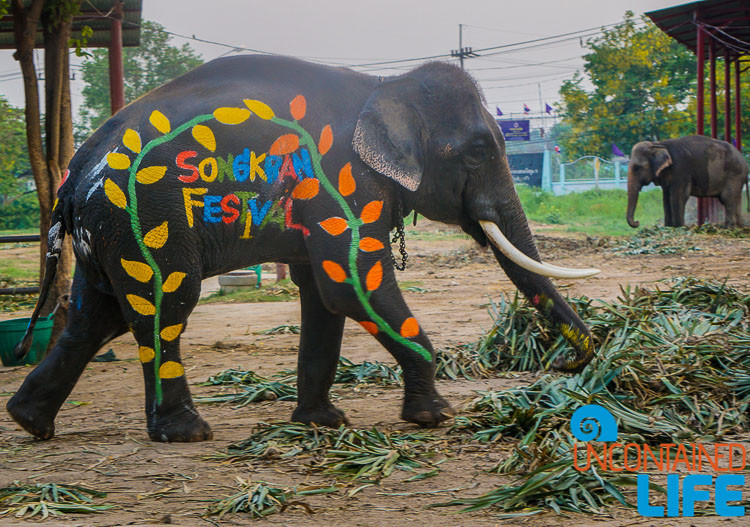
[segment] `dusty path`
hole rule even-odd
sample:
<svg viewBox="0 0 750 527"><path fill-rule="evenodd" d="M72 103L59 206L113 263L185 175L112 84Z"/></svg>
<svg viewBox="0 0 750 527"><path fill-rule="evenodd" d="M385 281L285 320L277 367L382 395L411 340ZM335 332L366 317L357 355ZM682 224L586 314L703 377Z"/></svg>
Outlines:
<svg viewBox="0 0 750 527"><path fill-rule="evenodd" d="M37 442L19 428L4 411L0 411L0 487L13 481L75 483L109 492L106 502L117 504L120 508L103 514L87 516L72 515L46 520L49 525L134 525L169 523L180 525L205 525L201 516L209 500L235 493L235 477L292 486L307 483L334 483L333 479L307 473L303 464L260 463L251 466L222 464L202 458L247 436L255 422L289 418L294 402L260 402L236 410L226 405L199 405L199 410L214 429L215 441L197 444L159 444L150 442L146 436L141 373L132 336L126 335L109 344L121 362L91 363L57 418L57 436L51 441ZM347 493L356 483L336 494L313 496L306 500L316 511L311 517L298 507L264 519L263 524L296 525L403 525L428 523L433 526L515 524L560 526L572 520L547 513L525 519L500 520L496 513L484 511L456 516L453 509L423 509L425 505L458 496L478 495L491 489L502 479L483 472L505 456L510 444L495 445L471 445L447 457L437 477L417 482L403 482L410 474L398 473L348 498ZM485 305L501 293L516 290L490 256L470 241L444 232L428 222L420 225L423 240L407 236L410 268L399 275L400 281L414 289L403 294L437 348L475 340L492 324ZM613 300L623 285L652 284L661 279L681 275L728 280L732 284L750 291L750 240L707 236L696 237L700 250L678 255L622 256L612 252L599 240L544 235L539 241L543 259L565 266L597 266L604 271L594 279L561 284L569 294ZM259 335L254 333L283 324L299 324L298 303L267 303L263 304L204 304L195 309L183 338L183 358L189 380L195 384L224 369L237 366L267 374L296 366L297 335ZM334 387L338 405L346 411L354 427L409 430L414 427L399 421L401 388L356 387ZM458 408L476 390L496 389L531 383L535 375L522 374L481 381L439 381L439 391ZM354 361L375 360L392 363L391 357L358 324L346 323L343 355ZM621 508L612 508L610 517L573 515L577 525L666 525ZM0 404L4 404L31 368L0 368ZM746 525L742 519L690 518L670 521L668 525ZM192 386L194 396L218 393L217 387ZM221 525L248 524L244 516L226 516ZM0 319L24 316L20 313L0 315ZM10 518L1 518L0 525L14 525ZM395 495L395 493L435 492L431 494ZM34 257L37 249L27 248L28 257Z"/></svg>

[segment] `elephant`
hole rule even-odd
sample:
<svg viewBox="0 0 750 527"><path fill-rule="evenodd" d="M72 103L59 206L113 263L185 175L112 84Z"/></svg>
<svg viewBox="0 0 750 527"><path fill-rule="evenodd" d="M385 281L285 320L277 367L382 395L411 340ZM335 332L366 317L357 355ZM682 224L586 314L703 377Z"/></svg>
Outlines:
<svg viewBox="0 0 750 527"><path fill-rule="evenodd" d="M88 362L105 343L129 330L134 335L143 369L147 432L153 442L211 440L212 431L193 405L179 351L180 336L198 299L203 278L265 262L289 263L291 278L300 289L301 325L298 360L298 403L291 420L333 427L348 423L344 413L328 397L340 355L345 318L354 319L390 352L403 369L405 391L400 418L421 426L434 427L455 413L435 387L435 352L423 329L406 304L397 285L389 235L412 210L429 219L458 225L482 246L490 244L500 266L520 290L572 344L572 355L555 361L557 370L579 372L596 354L590 330L558 292L549 277L573 278L594 275L598 269L570 269L542 263L513 184L502 135L472 78L454 65L434 61L395 77L383 78L286 57L249 55L213 60L158 88L117 112L80 147L69 165L53 211L45 278L28 331L14 352L22 356L29 348L33 326L53 280L63 236L71 234L76 263L66 326L59 340L6 404L10 415L27 431L41 440L54 436L54 418Z"/></svg>
<svg viewBox="0 0 750 527"><path fill-rule="evenodd" d="M742 226L741 214L742 188L747 182L748 169L746 161L740 152L727 142L699 135L691 135L657 142L644 141L633 145L628 170L628 198L626 218L630 227L637 228L640 223L634 220L634 213L637 205L638 195L642 187L652 182L662 188L665 225L675 227L684 226L684 212L686 203L690 196L703 197L718 197L726 210L726 225Z"/></svg>

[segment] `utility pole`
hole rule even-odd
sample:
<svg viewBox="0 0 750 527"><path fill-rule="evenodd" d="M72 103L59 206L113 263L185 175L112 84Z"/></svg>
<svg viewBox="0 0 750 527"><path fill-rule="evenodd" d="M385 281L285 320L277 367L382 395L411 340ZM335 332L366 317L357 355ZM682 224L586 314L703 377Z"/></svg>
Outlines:
<svg viewBox="0 0 750 527"><path fill-rule="evenodd" d="M542 106L543 101L542 100L541 83L538 83L539 102L540 106L541 116L541 127L543 132L546 132L545 125L545 121L544 114L546 113L544 108ZM542 137L540 138L544 139L544 133L542 133Z"/></svg>
<svg viewBox="0 0 750 527"><path fill-rule="evenodd" d="M462 30L463 24L459 24L459 50L451 50L451 56L459 58L461 69L464 69L464 58L473 58L479 56L477 53L473 52L471 47L463 47L462 40Z"/></svg>

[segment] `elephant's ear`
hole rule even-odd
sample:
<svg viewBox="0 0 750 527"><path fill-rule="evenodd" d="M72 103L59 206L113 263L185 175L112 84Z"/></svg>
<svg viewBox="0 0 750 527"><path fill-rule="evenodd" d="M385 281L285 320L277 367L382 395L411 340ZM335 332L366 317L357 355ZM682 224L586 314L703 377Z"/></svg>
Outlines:
<svg viewBox="0 0 750 527"><path fill-rule="evenodd" d="M667 149L661 145L655 144L651 147L653 152L652 161L652 169L657 180L659 179L662 172L673 164L672 159Z"/></svg>
<svg viewBox="0 0 750 527"><path fill-rule="evenodd" d="M372 93L360 113L352 141L354 150L369 167L380 173L393 179L405 188L414 191L419 187L423 172L423 126L421 117L417 109L425 98L426 89L422 83L415 79L406 77L381 84Z"/></svg>

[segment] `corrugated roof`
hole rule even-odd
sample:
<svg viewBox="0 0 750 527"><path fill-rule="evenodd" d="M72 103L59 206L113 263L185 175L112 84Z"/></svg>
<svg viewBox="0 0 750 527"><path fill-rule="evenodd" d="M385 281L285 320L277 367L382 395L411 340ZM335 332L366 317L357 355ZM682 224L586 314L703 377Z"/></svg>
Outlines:
<svg viewBox="0 0 750 527"><path fill-rule="evenodd" d="M750 53L750 0L704 0L680 5L660 10L645 13L660 29L695 53L697 49L697 27L703 27L710 37L705 39L707 48L712 40L718 49L729 51L732 57L739 55Z"/></svg>
<svg viewBox="0 0 750 527"><path fill-rule="evenodd" d="M114 0L86 0L82 2L80 14L74 18L72 38L81 39L81 29L86 26L90 27L94 33L92 37L87 38L87 47L109 47L111 20L109 14L114 4ZM123 0L123 15L122 32L123 46L128 47L138 46L140 42L140 31L142 4L142 0ZM15 39L13 29L13 16L10 14L0 19L0 49L15 49ZM43 37L40 29L36 36L36 47L43 48ZM32 0L24 0L24 4L30 5Z"/></svg>

